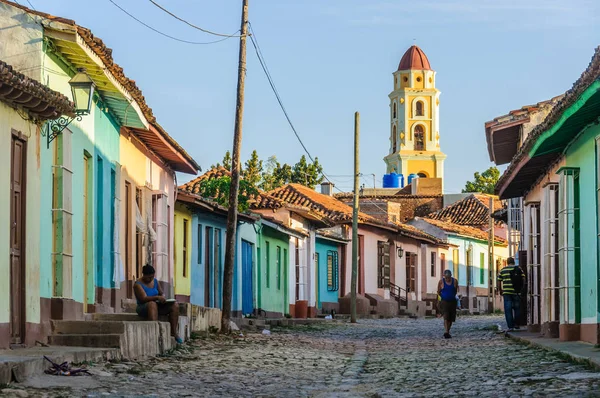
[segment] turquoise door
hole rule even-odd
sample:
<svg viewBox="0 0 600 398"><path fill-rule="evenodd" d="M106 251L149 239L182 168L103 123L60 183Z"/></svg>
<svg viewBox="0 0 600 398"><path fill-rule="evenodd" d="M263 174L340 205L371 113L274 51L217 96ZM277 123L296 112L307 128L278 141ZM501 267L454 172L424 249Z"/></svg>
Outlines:
<svg viewBox="0 0 600 398"><path fill-rule="evenodd" d="M242 314L248 314L253 313L253 280L252 276L253 274L252 270L253 266L253 245L246 241L242 241Z"/></svg>

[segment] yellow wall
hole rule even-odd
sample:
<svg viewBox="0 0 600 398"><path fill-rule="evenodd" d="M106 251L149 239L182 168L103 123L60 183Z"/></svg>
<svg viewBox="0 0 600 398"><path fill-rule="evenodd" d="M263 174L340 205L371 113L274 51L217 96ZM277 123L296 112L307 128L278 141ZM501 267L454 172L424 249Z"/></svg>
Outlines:
<svg viewBox="0 0 600 398"><path fill-rule="evenodd" d="M27 139L26 144L25 187L25 232L24 253L25 275L23 288L25 292L24 310L26 322L40 323L40 228L41 216L40 212L42 196L40 191L41 183L40 156L42 150L46 150L45 139L42 144L39 132L35 125L26 121L13 109L0 102L0 184L2 188L0 196L0 323L6 323L10 321L11 286L10 267L10 207L11 129L19 130Z"/></svg>
<svg viewBox="0 0 600 398"><path fill-rule="evenodd" d="M429 178L436 178L435 172L436 166L434 160L411 160L408 164L408 174L413 174L411 173L417 174L420 172L425 172Z"/></svg>
<svg viewBox="0 0 600 398"><path fill-rule="evenodd" d="M176 202L174 216L174 257L175 271L174 275L175 287L175 294L188 296L190 295L191 283L190 281L192 257L191 258L192 248L192 232L191 228L192 224L192 213L183 205ZM183 275L184 271L183 238L184 238L184 220L187 220L187 253L186 276Z"/></svg>

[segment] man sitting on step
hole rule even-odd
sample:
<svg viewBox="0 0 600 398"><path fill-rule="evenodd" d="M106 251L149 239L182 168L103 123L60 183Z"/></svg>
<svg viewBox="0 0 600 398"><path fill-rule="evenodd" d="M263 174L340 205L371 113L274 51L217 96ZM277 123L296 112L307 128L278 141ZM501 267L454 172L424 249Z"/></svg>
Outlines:
<svg viewBox="0 0 600 398"><path fill-rule="evenodd" d="M178 344L182 344L183 340L177 335L179 308L175 300L167 300L158 281L155 277L155 269L150 265L145 265L142 269L142 277L137 280L134 285L134 291L137 301L136 311L138 315L150 321L157 321L159 315L168 315L171 328L171 335L174 336Z"/></svg>

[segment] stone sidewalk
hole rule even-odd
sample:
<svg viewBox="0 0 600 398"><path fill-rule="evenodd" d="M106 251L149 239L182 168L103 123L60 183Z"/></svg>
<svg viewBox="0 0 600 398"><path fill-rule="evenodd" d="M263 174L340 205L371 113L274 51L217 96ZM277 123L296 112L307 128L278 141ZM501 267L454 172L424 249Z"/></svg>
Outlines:
<svg viewBox="0 0 600 398"><path fill-rule="evenodd" d="M534 333L523 331L507 332L506 335L512 339L540 348L567 356L574 361L586 364L600 370L600 347L597 347L592 344L578 341L565 342L561 341L557 338L548 338L540 337L539 333Z"/></svg>

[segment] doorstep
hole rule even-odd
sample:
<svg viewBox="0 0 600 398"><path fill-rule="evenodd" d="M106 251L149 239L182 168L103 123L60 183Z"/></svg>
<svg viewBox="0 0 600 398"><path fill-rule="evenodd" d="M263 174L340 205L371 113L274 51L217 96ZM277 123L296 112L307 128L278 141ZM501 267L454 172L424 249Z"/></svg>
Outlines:
<svg viewBox="0 0 600 398"><path fill-rule="evenodd" d="M121 358L121 353L119 348L102 348L72 347L55 346L51 347L37 347L9 350L0 350L0 384L8 384L15 381L21 382L31 376L44 374L44 371L52 365L42 357L46 356L50 359L59 364L66 361L70 363L97 362Z"/></svg>
<svg viewBox="0 0 600 398"><path fill-rule="evenodd" d="M511 339L522 342L550 351L558 352L569 356L573 361L586 364L600 370L600 349L590 343L578 341L561 341L557 338L549 338L541 337L539 333L535 333L523 331L517 331L513 332L507 332L506 335Z"/></svg>

